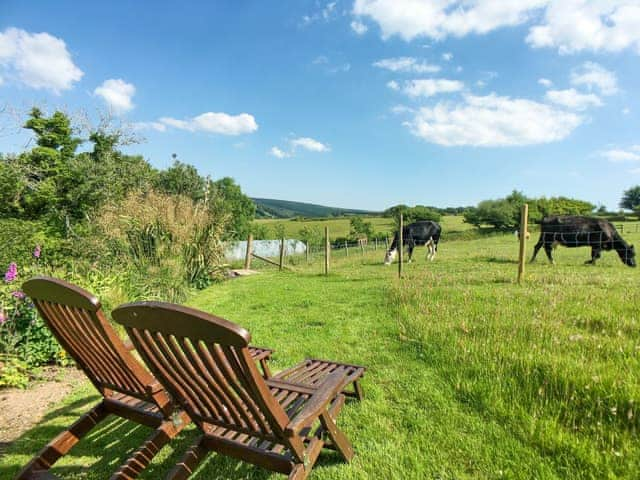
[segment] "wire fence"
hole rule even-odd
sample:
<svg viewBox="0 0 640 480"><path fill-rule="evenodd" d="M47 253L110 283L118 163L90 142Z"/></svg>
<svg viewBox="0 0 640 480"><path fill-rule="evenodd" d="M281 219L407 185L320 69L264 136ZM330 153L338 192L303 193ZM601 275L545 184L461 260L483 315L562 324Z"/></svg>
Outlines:
<svg viewBox="0 0 640 480"><path fill-rule="evenodd" d="M309 265L324 265L324 274L333 269L332 260L363 257L376 252L380 254L380 263L382 263L385 255L392 243L393 237L354 240L342 239L329 239L327 231L324 239L312 243L301 240L305 246L304 253L289 253L285 247L281 252L279 257L268 259L252 256L259 266L276 266L283 270L294 270ZM555 225L553 230L540 233L542 227L538 224L529 224L527 230L528 234L526 252L530 256L536 248L544 253L560 244L569 247L593 247L593 259L597 259L602 250L616 250L624 261L633 255L630 244L624 240L624 235L640 233L640 222L612 224L620 235L612 239L604 230L587 230L566 225ZM458 241L485 239L486 232L471 230L475 234ZM494 232L489 236L500 235L509 235L517 232ZM440 241L447 242L447 232L443 231ZM514 244L514 249L509 251L509 255L518 255ZM405 239L405 251L407 247L407 239ZM451 235L453 242L455 237Z"/></svg>

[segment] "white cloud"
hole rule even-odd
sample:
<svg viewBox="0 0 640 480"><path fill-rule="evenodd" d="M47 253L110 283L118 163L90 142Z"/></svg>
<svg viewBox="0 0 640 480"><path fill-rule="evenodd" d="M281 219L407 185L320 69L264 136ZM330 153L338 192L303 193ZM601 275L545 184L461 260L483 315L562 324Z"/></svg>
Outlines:
<svg viewBox="0 0 640 480"><path fill-rule="evenodd" d="M615 73L607 70L599 64L592 62L585 62L582 66L572 72L571 77L571 83L576 86L587 86L590 90L596 88L604 95L612 95L618 92L617 79Z"/></svg>
<svg viewBox="0 0 640 480"><path fill-rule="evenodd" d="M579 92L572 88L571 89L559 90L550 90L546 92L545 98L550 102L572 109L580 111L585 110L592 106L602 106L602 102L598 96L594 94L584 94Z"/></svg>
<svg viewBox="0 0 640 480"><path fill-rule="evenodd" d="M432 65L424 62L419 62L415 57L397 57L393 58L389 58L380 60L373 63L373 66L396 72L428 73L435 73L440 71L440 67L436 65Z"/></svg>
<svg viewBox="0 0 640 480"><path fill-rule="evenodd" d="M159 119L159 122L165 125L180 129L194 132L198 131L226 135L236 135L252 133L258 129L258 125L252 115L246 113L242 113L238 115L230 115L226 113L207 112L190 119L184 120L175 119L170 117L163 117Z"/></svg>
<svg viewBox="0 0 640 480"><path fill-rule="evenodd" d="M608 160L615 163L624 162L631 162L640 161L640 145L636 145L626 149L615 148L601 152L601 155Z"/></svg>
<svg viewBox="0 0 640 480"><path fill-rule="evenodd" d="M295 150L298 148L302 148L314 152L326 152L330 151L330 147L312 138L308 137L299 137L291 140L290 142L292 149Z"/></svg>
<svg viewBox="0 0 640 480"><path fill-rule="evenodd" d="M358 35L363 35L368 31L368 27L363 23L357 20L353 20L350 24L351 29Z"/></svg>
<svg viewBox="0 0 640 480"><path fill-rule="evenodd" d="M131 125L136 130L153 130L161 132L166 132L167 126L160 122L156 122L150 121L152 122L136 122Z"/></svg>
<svg viewBox="0 0 640 480"><path fill-rule="evenodd" d="M136 90L134 85L126 82L121 79L110 79L103 82L103 84L94 90L94 94L102 97L106 104L114 113L119 114L125 113L134 108L132 98Z"/></svg>
<svg viewBox="0 0 640 480"><path fill-rule="evenodd" d="M542 85L543 87L548 88L552 86L553 84L554 83L550 80L545 78L541 78L538 80L538 84Z"/></svg>
<svg viewBox="0 0 640 480"><path fill-rule="evenodd" d="M418 79L405 82L402 88L403 93L411 97L430 97L442 93L449 93L461 91L464 89L464 83L456 80L442 79Z"/></svg>
<svg viewBox="0 0 640 480"><path fill-rule="evenodd" d="M17 28L9 28L0 33L0 69L5 73L5 79L15 78L15 80L29 87L36 89L48 89L59 95L61 91L71 89L74 83L80 80L84 74L73 62L64 41L47 33L31 33Z"/></svg>
<svg viewBox="0 0 640 480"><path fill-rule="evenodd" d="M322 21L328 22L334 19L338 15L337 4L337 1L327 2L321 9L309 14L302 16L302 26L305 26L315 22Z"/></svg>
<svg viewBox="0 0 640 480"><path fill-rule="evenodd" d="M453 54L449 52L445 52L447 53L443 53L442 56L443 60L447 61L448 62L452 60L453 58Z"/></svg>
<svg viewBox="0 0 640 480"><path fill-rule="evenodd" d="M335 74L343 72L347 72L351 69L351 65L347 62L343 63L333 63L328 57L324 55L320 55L313 60L311 64L322 66L323 70L328 74Z"/></svg>
<svg viewBox="0 0 640 480"><path fill-rule="evenodd" d="M462 37L471 34L485 34L497 29L532 23L525 41L535 48L549 47L558 49L561 55L583 51L599 51L616 52L629 48L640 54L640 5L637 0L422 0L355 0L352 13L356 18L368 17L379 25L383 39L396 35L408 41L421 36L441 41L448 36Z"/></svg>
<svg viewBox="0 0 640 480"><path fill-rule="evenodd" d="M271 148L270 153L273 156L282 159L282 158L286 158L291 156L292 155L288 153L275 146Z"/></svg>
<svg viewBox="0 0 640 480"><path fill-rule="evenodd" d="M485 96L466 95L463 103L456 104L442 102L432 107L422 107L413 119L405 124L413 134L429 142L445 146L478 146L487 147L531 145L547 143L562 140L584 121L582 117L574 113L559 110L549 105L525 99L513 99L492 94Z"/></svg>
<svg viewBox="0 0 640 480"><path fill-rule="evenodd" d="M535 10L545 5L549 0L527 0L509 1L479 0L355 0L352 12L355 16L368 17L379 24L384 39L397 35L408 41L418 37L426 37L434 39L442 39L449 35L462 36L472 33L483 34L500 27L519 25L530 19Z"/></svg>
<svg viewBox="0 0 640 480"><path fill-rule="evenodd" d="M400 88L400 86L398 82L394 80L392 80L387 83L387 87L391 89L391 90L398 91Z"/></svg>
<svg viewBox="0 0 640 480"><path fill-rule="evenodd" d="M587 50L596 52L601 51L616 52L628 48L633 48L640 54L640 4L633 0L552 0L545 10L541 24L532 27L526 40L531 45L536 48L547 47L557 48L562 55Z"/></svg>
<svg viewBox="0 0 640 480"><path fill-rule="evenodd" d="M626 108L623 108L622 113L625 115L629 115L631 111L628 107L624 107Z"/></svg>
<svg viewBox="0 0 640 480"><path fill-rule="evenodd" d="M331 150L329 146L309 137L296 137L298 138L293 138L288 141L289 145L289 152L285 151L276 146L272 147L270 150L271 155L280 159L285 158L293 157L296 151L301 148L308 151L321 153L328 152Z"/></svg>

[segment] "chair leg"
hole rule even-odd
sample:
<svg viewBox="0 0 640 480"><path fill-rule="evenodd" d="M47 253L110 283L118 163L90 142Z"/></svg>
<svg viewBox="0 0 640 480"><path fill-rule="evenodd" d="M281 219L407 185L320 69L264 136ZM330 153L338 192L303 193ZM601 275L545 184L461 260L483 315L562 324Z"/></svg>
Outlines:
<svg viewBox="0 0 640 480"><path fill-rule="evenodd" d="M182 430L183 426L177 427L170 421L165 421L158 427L144 443L111 478L111 480L128 480L136 478L151 462L152 460L162 448Z"/></svg>
<svg viewBox="0 0 640 480"><path fill-rule="evenodd" d="M206 457L210 450L203 446L203 442L204 436L201 436L198 440L198 442L192 445L186 452L179 463L175 466L167 476L165 480L187 480L197 467Z"/></svg>
<svg viewBox="0 0 640 480"><path fill-rule="evenodd" d="M82 416L66 430L58 435L33 458L21 471L15 478L15 480L27 480L33 476L36 472L41 472L49 470L57 460L69 452L73 446L77 443L100 422L110 414L105 407L104 402L101 402Z"/></svg>
<svg viewBox="0 0 640 480"><path fill-rule="evenodd" d="M300 464L295 466L291 472L288 477L288 480L302 480L306 479L309 474L311 470L312 469L306 469L305 470L304 465Z"/></svg>
<svg viewBox="0 0 640 480"><path fill-rule="evenodd" d="M348 462L354 457L354 451L349 441L342 431L338 427L328 411L323 411L320 416L320 422L330 438L332 443L336 448L337 451L341 453L345 460Z"/></svg>
<svg viewBox="0 0 640 480"><path fill-rule="evenodd" d="M359 382L359 380L355 380L353 385L354 387L355 396L359 402L360 401L363 399L363 392Z"/></svg>

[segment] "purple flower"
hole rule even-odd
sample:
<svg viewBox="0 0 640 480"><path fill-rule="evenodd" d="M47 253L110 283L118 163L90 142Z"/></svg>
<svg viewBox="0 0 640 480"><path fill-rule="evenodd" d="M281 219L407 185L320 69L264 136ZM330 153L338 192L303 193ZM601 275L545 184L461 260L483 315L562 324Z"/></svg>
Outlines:
<svg viewBox="0 0 640 480"><path fill-rule="evenodd" d="M20 299L24 299L26 295L25 294L24 292L20 291L14 291L10 294L15 298Z"/></svg>
<svg viewBox="0 0 640 480"><path fill-rule="evenodd" d="M2 311L0 311L0 325L4 324L7 320L7 318L4 312Z"/></svg>
<svg viewBox="0 0 640 480"><path fill-rule="evenodd" d="M37 244L33 252L33 256L34 258L39 259L41 255L41 246Z"/></svg>
<svg viewBox="0 0 640 480"><path fill-rule="evenodd" d="M11 262L5 274L4 279L5 283L10 283L16 279L18 274L17 265L15 262Z"/></svg>

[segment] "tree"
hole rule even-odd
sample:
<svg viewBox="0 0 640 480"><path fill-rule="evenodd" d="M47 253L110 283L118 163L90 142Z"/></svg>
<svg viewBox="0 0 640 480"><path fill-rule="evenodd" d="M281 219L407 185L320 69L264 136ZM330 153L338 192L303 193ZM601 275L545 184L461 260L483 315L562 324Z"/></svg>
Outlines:
<svg viewBox="0 0 640 480"><path fill-rule="evenodd" d="M399 217L401 213L403 216L403 221L404 225L419 221L432 221L437 222L441 220L441 215L439 211L433 207L418 205L414 207L409 207L406 205L401 204L385 210L384 214L385 216L394 218L396 222L396 229L399 224Z"/></svg>
<svg viewBox="0 0 640 480"><path fill-rule="evenodd" d="M350 224L350 234L349 234L352 239L357 239L368 238L373 236L373 226L371 222L366 222L360 217L351 217Z"/></svg>
<svg viewBox="0 0 640 480"><path fill-rule="evenodd" d="M638 185L627 189L629 190L624 191L622 198L619 205L621 208L635 211L640 209L640 185Z"/></svg>
<svg viewBox="0 0 640 480"><path fill-rule="evenodd" d="M169 194L186 195L196 202L204 199L206 187L206 181L198 172L194 166L175 160L172 166L165 170L159 172L156 182L156 187L159 191Z"/></svg>
<svg viewBox="0 0 640 480"><path fill-rule="evenodd" d="M318 226L305 225L299 232L300 239L304 242L311 246L318 246L322 244L323 238L323 234L321 230Z"/></svg>
<svg viewBox="0 0 640 480"><path fill-rule="evenodd" d="M242 239L246 239L251 229L251 225L255 215L256 207L252 200L243 193L239 185L230 177L226 177L211 183L209 189L209 207L214 214L225 215L231 216L227 238Z"/></svg>

